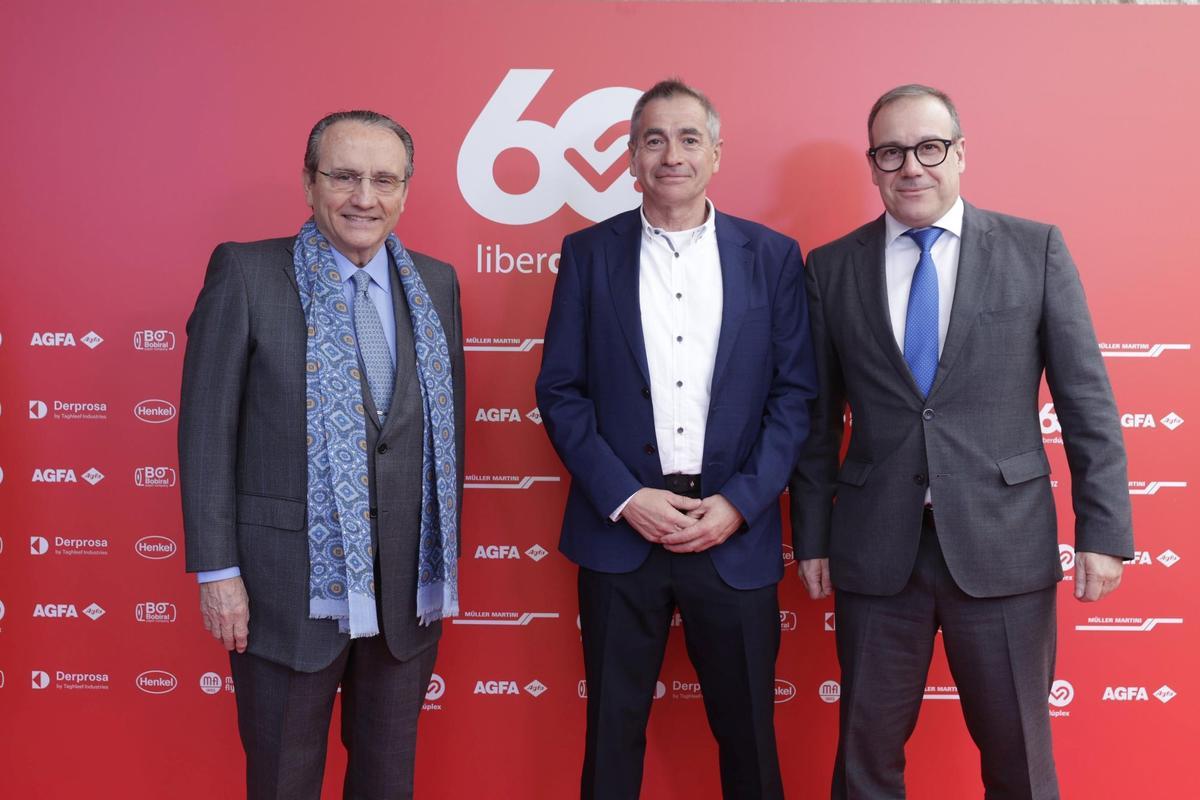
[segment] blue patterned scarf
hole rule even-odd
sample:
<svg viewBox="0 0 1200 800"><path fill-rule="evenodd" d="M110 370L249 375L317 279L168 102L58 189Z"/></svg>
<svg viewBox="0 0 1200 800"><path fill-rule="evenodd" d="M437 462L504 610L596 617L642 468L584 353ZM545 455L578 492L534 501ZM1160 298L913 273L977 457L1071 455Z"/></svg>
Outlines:
<svg viewBox="0 0 1200 800"><path fill-rule="evenodd" d="M294 267L308 332L306 363L310 618L338 619L340 630L355 638L379 633L375 596L374 553L371 544L365 414L353 323L331 247L310 217L294 242ZM422 489L416 599L417 616L423 625L458 613L457 572L457 481L453 389L448 344L438 315L407 251L393 233L386 241L408 303L413 330L417 372L423 406Z"/></svg>

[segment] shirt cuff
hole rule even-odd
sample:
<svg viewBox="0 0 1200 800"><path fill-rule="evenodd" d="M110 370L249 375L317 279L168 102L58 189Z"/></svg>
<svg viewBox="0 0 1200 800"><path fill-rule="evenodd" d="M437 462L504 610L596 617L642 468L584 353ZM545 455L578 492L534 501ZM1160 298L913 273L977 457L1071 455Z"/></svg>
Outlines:
<svg viewBox="0 0 1200 800"><path fill-rule="evenodd" d="M621 503L609 517L611 521L615 523L619 520L624 509L628 504L634 495L631 494L623 503Z"/></svg>
<svg viewBox="0 0 1200 800"><path fill-rule="evenodd" d="M223 569L210 571L201 571L196 573L198 583L202 584L236 577L240 577L240 568L235 566Z"/></svg>

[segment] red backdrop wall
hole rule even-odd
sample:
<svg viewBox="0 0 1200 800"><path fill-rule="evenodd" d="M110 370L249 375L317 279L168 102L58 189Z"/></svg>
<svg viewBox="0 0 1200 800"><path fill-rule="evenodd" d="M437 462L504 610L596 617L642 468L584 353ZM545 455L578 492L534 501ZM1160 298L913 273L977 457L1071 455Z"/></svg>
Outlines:
<svg viewBox="0 0 1200 800"><path fill-rule="evenodd" d="M1068 581L1061 588L1058 678L1050 704L1065 797L1187 796L1196 738L1197 653L1195 576L1197 403L1196 208L1200 17L1192 9L701 4L283 2L10 3L0 33L3 176L0 266L0 788L4 797L236 797L243 767L225 653L201 630L194 578L183 574L174 423L186 319L214 244L292 234L307 216L299 183L304 136L328 110L368 106L395 116L414 131L416 176L398 234L409 245L458 265L469 346L469 479L461 573L464 615L447 628L421 728L416 794L425 798L567 798L575 792L584 725L573 567L554 550L567 478L539 427L532 388L561 236L638 202L622 156L632 98L660 77L677 73L709 93L723 113L724 163L710 190L717 207L782 229L810 250L881 212L863 157L865 112L877 94L902 81L932 82L957 97L968 140L965 196L980 206L1059 223L1079 263L1126 427L1138 549L1119 593L1098 606L1071 600L1069 478L1049 405L1042 418L1058 491ZM789 795L815 798L826 793L835 743L838 676L829 603L807 601L791 567L781 589L784 642L778 663L777 726ZM673 634L652 721L644 797L716 798L716 758L681 637ZM909 754L910 795L945 799L981 795L978 766L940 653ZM335 743L328 764L327 797L336 796L344 757Z"/></svg>

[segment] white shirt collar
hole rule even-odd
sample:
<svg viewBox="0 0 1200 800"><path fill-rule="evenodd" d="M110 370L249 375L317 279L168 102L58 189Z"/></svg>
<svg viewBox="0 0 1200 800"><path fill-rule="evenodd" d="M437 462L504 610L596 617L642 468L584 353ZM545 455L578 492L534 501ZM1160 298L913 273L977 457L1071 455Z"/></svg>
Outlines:
<svg viewBox="0 0 1200 800"><path fill-rule="evenodd" d="M694 228L680 231L668 231L652 225L647 219L644 212L644 206L638 208L642 223L644 235L652 239L664 236L675 242L696 242L715 229L715 207L711 200L706 198L706 219L701 225Z"/></svg>
<svg viewBox="0 0 1200 800"><path fill-rule="evenodd" d="M951 207L940 219L933 223L933 227L941 227L961 239L961 235L964 209L964 205L960 195ZM889 247L911 227L895 219L889 212L885 212L885 233L884 246Z"/></svg>

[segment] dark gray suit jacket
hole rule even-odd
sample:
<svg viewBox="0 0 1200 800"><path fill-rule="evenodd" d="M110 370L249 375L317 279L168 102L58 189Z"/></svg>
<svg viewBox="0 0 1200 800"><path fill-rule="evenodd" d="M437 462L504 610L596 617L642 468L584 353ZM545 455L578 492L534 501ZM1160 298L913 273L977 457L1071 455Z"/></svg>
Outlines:
<svg viewBox="0 0 1200 800"><path fill-rule="evenodd" d="M306 327L294 274L291 237L250 243L226 243L216 247L188 326L179 423L180 475L188 572L239 566L250 598L249 652L302 671L315 671L329 665L348 641L334 621L308 619L308 575L305 353ZM380 430L368 390L362 390L367 412L368 473L376 554L376 578L381 627L392 655L405 660L437 642L441 623L425 627L416 624L415 591L421 484L422 413L407 301L392 270L397 352L396 388L385 426ZM455 396L460 514L462 497L465 378L458 281L451 265L409 251L442 322L451 352Z"/></svg>
<svg viewBox="0 0 1200 800"><path fill-rule="evenodd" d="M1132 558L1132 530L1125 455L1115 404L1078 275L1059 230L1055 227L965 206L957 284L949 327L931 394L922 398L894 338L886 298L882 217L808 255L806 278L822 390L812 412L812 428L791 483L791 514L797 559L829 557L834 587L863 594L890 595L902 590L912 570L920 537L924 493L931 487L939 540L953 578L964 591L976 597L1011 595L1048 587L1062 578L1054 504L1039 418L1038 393L1043 371L1054 400L1070 465L1077 549ZM838 467L847 401L852 412L852 433L844 462Z"/></svg>

